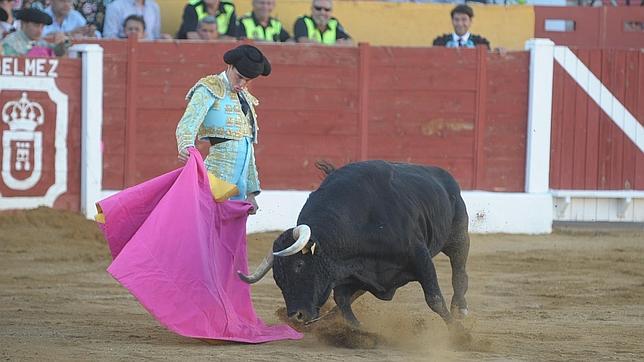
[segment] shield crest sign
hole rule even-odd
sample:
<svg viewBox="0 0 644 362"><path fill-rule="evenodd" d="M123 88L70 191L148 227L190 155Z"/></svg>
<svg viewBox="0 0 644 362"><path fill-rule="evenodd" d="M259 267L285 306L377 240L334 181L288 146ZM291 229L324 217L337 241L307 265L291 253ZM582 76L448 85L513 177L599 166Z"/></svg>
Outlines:
<svg viewBox="0 0 644 362"><path fill-rule="evenodd" d="M33 187L40 180L42 168L42 132L36 129L45 122L45 115L41 105L28 99L27 92L23 92L19 100L5 103L2 109L2 121L10 127L3 131L2 144L3 149L2 166L2 179L9 188L16 190L27 190Z"/></svg>
<svg viewBox="0 0 644 362"><path fill-rule="evenodd" d="M52 207L59 196L67 191L67 144L68 98L56 85L55 78L3 76L0 85L0 134L1 140L0 209L31 208L43 205Z"/></svg>

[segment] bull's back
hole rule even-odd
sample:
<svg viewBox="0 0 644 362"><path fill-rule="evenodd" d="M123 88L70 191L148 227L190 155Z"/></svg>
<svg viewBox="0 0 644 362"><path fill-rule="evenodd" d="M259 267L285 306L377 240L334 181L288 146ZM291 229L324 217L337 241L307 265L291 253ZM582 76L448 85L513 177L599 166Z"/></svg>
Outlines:
<svg viewBox="0 0 644 362"><path fill-rule="evenodd" d="M459 186L453 177L446 171L437 167L381 161L366 161L349 164L330 173L317 190L311 194L300 215L298 222L332 224L348 220L352 225L362 227L352 229L362 237L371 234L375 241L381 239L384 244L389 239L410 232L409 228L420 228L428 241L445 239L451 226L455 213L455 201L461 200ZM340 231L344 236L349 231Z"/></svg>

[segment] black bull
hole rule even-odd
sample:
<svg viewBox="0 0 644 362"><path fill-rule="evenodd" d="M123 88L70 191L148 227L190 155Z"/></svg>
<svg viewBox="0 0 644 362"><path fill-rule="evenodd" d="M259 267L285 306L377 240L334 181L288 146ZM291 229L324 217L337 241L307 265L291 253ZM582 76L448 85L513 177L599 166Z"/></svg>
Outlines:
<svg viewBox="0 0 644 362"><path fill-rule="evenodd" d="M328 164L317 164L328 175L318 189L310 194L299 215L296 228L286 230L274 241L273 250L252 275L239 277L250 283L258 281L272 266L274 278L284 297L289 317L299 322L309 322L318 318L320 309L333 291L333 297L344 318L356 326L358 322L352 311L350 303L366 291L383 300L391 300L397 289L412 281L417 281L421 284L427 304L450 326L462 327L454 318L461 318L467 314L466 292L468 284L466 266L469 244L467 211L457 183L449 173L441 168L381 161L367 161L350 164L336 170ZM438 284L436 271L432 259L441 251L450 258L454 293L449 313Z"/></svg>

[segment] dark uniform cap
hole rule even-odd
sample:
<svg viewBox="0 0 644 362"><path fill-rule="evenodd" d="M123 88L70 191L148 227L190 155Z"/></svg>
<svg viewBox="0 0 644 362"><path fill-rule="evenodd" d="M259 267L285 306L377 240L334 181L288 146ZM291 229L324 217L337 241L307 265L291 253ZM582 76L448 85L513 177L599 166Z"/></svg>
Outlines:
<svg viewBox="0 0 644 362"><path fill-rule="evenodd" d="M271 67L270 63L260 50L253 46L249 45L241 45L226 52L223 58L226 63L234 66L241 75L247 78L253 79L260 75L267 76L271 73Z"/></svg>
<svg viewBox="0 0 644 362"><path fill-rule="evenodd" d="M0 8L0 21L7 21L8 19L8 13L2 8Z"/></svg>
<svg viewBox="0 0 644 362"><path fill-rule="evenodd" d="M16 18L24 22L29 22L42 24L47 25L52 25L52 20L51 16L44 12L34 8L28 8L26 9L20 10L17 14Z"/></svg>

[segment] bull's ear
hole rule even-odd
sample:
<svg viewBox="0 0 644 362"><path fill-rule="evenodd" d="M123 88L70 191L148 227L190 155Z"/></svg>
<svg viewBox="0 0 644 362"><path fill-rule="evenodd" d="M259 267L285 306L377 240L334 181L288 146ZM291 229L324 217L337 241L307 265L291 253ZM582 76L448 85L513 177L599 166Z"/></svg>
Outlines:
<svg viewBox="0 0 644 362"><path fill-rule="evenodd" d="M315 252L317 244L314 242L309 242L306 247L302 249L302 254L308 254L310 251L313 256L315 253Z"/></svg>

